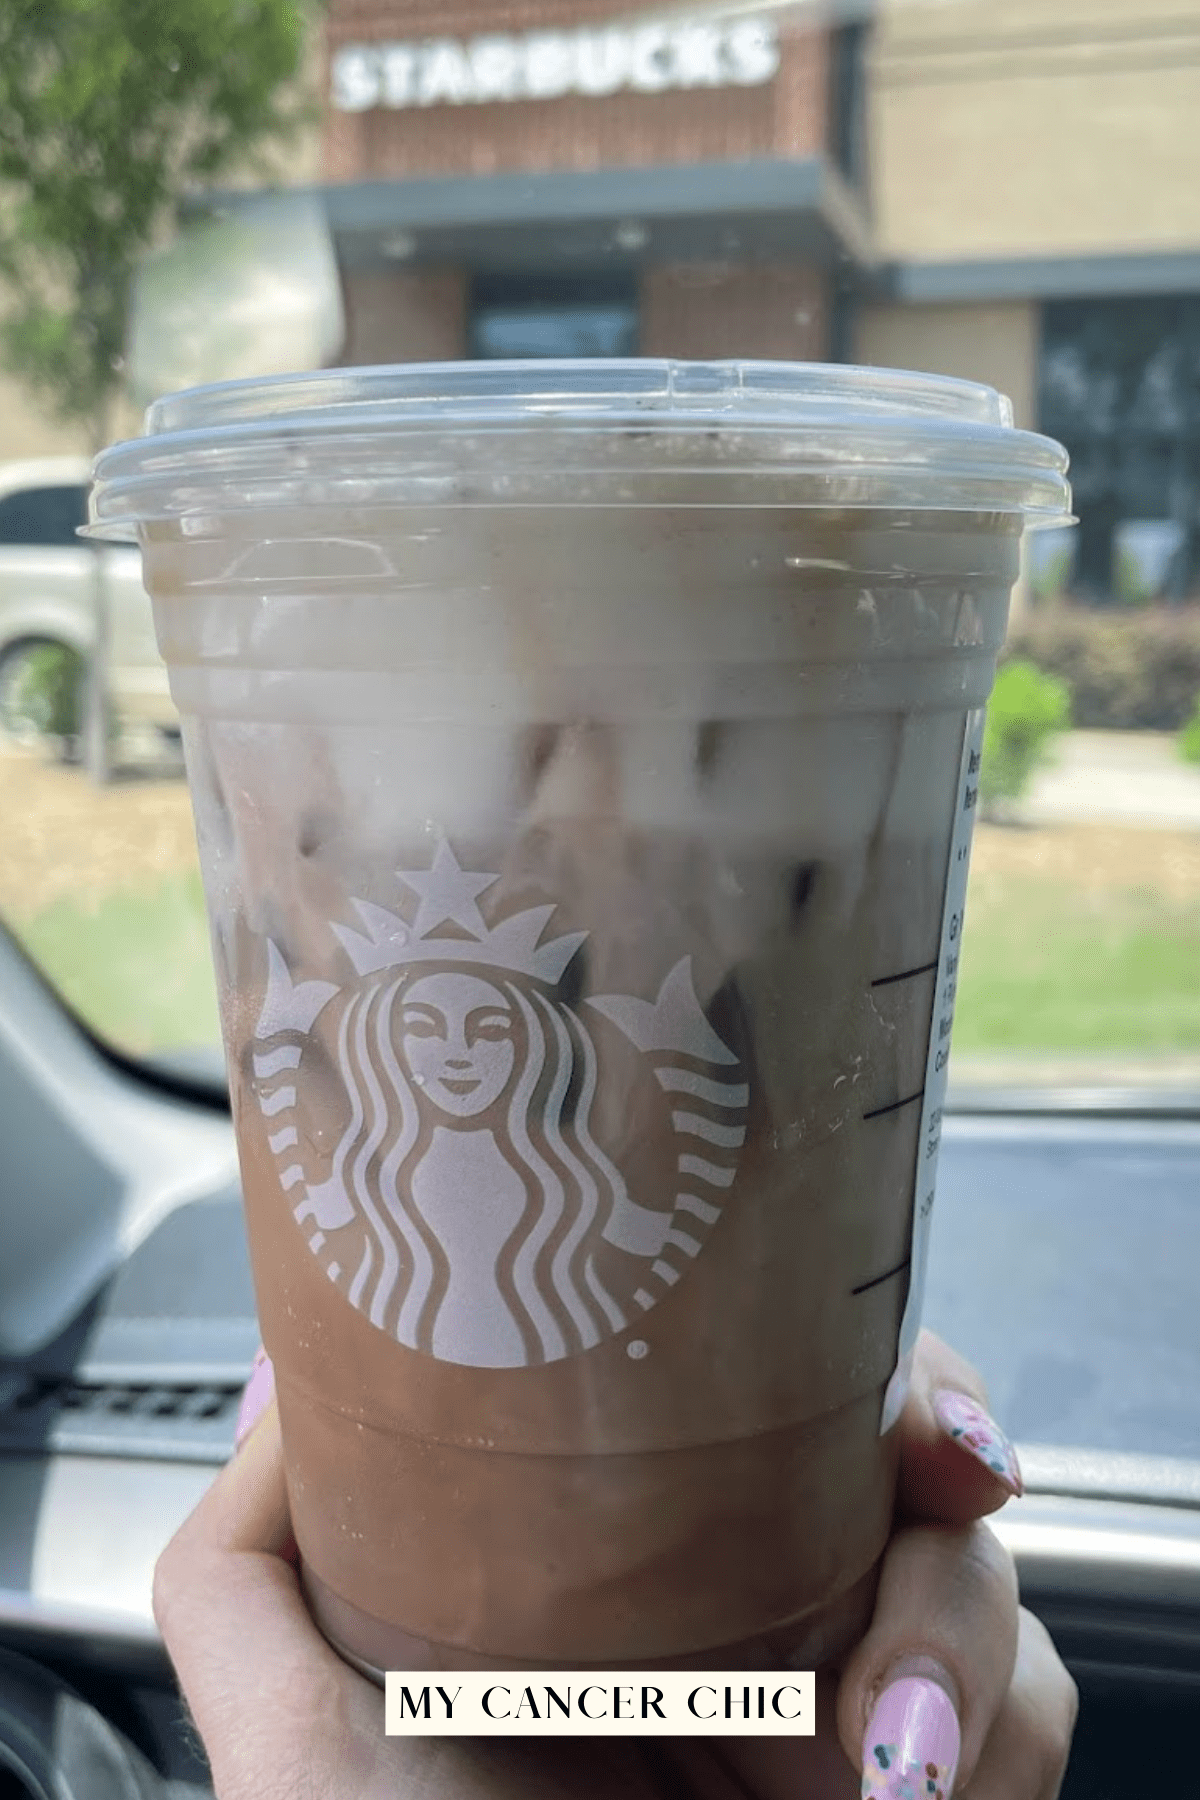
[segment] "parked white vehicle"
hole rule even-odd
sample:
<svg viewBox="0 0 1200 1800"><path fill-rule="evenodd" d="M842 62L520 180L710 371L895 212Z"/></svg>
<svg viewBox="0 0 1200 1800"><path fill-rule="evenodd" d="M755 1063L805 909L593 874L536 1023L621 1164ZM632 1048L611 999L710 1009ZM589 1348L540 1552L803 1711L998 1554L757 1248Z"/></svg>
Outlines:
<svg viewBox="0 0 1200 1800"><path fill-rule="evenodd" d="M62 646L87 663L95 640L95 547L75 536L85 519L90 466L86 458L57 457L0 465L0 733L25 739L46 728L37 703L34 673L45 646ZM101 550L109 600L108 690L116 718L176 730L178 721L169 693L166 670L157 650L149 600L142 583L140 551L132 547L108 544Z"/></svg>

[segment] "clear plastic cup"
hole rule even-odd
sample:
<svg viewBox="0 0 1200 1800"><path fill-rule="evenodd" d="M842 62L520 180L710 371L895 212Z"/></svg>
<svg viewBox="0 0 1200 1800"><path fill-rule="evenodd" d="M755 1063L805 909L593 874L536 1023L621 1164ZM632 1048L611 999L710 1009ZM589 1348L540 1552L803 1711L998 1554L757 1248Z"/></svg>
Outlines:
<svg viewBox="0 0 1200 1800"><path fill-rule="evenodd" d="M333 1642L362 1667L808 1665L840 1650L863 1629L893 1504L896 1418L918 1319L982 723L1026 524L1061 522L1070 507L1060 447L1017 430L992 390L930 377L822 366L578 362L350 370L201 389L157 403L143 439L108 450L97 462L93 530L138 538L184 737L209 909L263 1338L275 1368L293 1517L312 1610Z"/></svg>

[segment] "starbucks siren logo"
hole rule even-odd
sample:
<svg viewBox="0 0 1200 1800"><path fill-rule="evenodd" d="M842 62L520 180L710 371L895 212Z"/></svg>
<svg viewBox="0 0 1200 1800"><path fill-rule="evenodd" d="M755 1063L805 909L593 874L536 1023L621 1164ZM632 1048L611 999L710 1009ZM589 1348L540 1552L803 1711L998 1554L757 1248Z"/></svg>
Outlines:
<svg viewBox="0 0 1200 1800"><path fill-rule="evenodd" d="M654 1000L611 994L585 1000L643 1055L670 1109L678 1181L663 1207L640 1205L591 1128L602 1061L587 1012L560 997L560 982L587 932L541 940L556 908L542 904L488 924L477 903L499 877L465 870L442 841L430 869L398 874L418 902L412 922L373 903L354 901L364 932L333 925L354 973L346 984L294 980L278 947L268 940L268 983L253 1050L255 1088L284 1191L328 1277L373 1324L407 1346L449 1363L498 1369L542 1364L584 1351L627 1328L678 1281L716 1223L736 1174L749 1094L739 1060L712 1029L696 998L688 957L672 967ZM321 1171L311 1167L320 1138L310 1107L318 1085L329 1108L329 1055L337 1070L338 1138Z"/></svg>

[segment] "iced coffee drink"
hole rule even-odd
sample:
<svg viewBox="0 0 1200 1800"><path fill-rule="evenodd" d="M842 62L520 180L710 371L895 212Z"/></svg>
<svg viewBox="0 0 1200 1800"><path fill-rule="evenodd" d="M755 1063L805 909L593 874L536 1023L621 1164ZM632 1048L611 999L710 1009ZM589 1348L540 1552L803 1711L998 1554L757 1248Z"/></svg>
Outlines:
<svg viewBox="0 0 1200 1800"><path fill-rule="evenodd" d="M185 738L213 935L263 1339L275 1365L292 1511L311 1605L327 1636L363 1667L809 1665L844 1648L863 1628L893 1503L896 1416L919 1300L982 718L1026 522L1066 510L1062 452L1012 428L997 396L961 384L859 371L641 363L358 371L209 390L160 403L148 442L106 453L94 505L101 530L135 524Z"/></svg>

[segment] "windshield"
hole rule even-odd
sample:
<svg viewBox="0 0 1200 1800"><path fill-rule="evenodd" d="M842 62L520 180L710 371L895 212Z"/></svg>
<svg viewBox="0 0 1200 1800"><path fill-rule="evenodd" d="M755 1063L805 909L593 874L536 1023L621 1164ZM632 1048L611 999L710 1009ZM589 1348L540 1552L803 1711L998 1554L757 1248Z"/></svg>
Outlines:
<svg viewBox="0 0 1200 1800"><path fill-rule="evenodd" d="M880 0L880 4L619 4L577 0L458 5L250 0L235 44L194 41L174 16L131 49L112 103L72 122L91 141L91 184L63 179L57 211L20 162L40 118L43 167L63 173L69 62L100 53L90 38L23 64L6 38L0 85L0 186L7 182L0 315L0 916L87 1027L123 1055L210 1082L222 1080L217 1002L180 727L136 548L80 541L92 453L136 433L150 399L199 381L335 366L475 359L631 357L828 361L909 369L983 382L1009 396L1016 425L1056 437L1069 451L1077 523L1027 535L985 734L950 1065L952 1093L998 1095L1001 1106L1075 1089L1200 1105L1200 191L1192 176L1198 0L1120 11L1101 0ZM162 142L150 183L116 152L135 110Z"/></svg>

